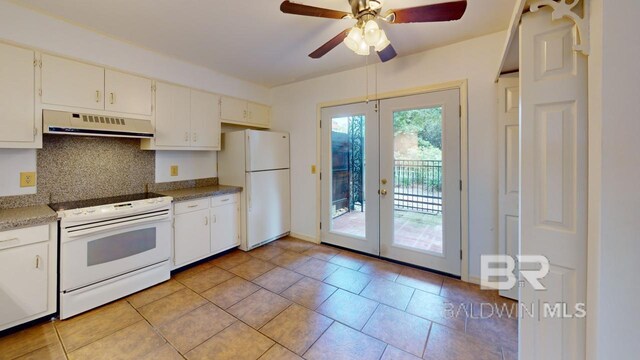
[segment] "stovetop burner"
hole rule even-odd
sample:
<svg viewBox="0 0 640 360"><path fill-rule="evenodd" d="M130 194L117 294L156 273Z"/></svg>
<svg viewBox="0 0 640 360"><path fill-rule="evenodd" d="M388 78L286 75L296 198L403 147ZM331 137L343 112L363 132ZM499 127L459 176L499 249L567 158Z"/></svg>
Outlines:
<svg viewBox="0 0 640 360"><path fill-rule="evenodd" d="M163 195L149 192L147 193L143 193L126 195L111 197L91 199L57 203L48 205L56 212L61 211L75 209L79 209L112 204L157 198L165 196Z"/></svg>

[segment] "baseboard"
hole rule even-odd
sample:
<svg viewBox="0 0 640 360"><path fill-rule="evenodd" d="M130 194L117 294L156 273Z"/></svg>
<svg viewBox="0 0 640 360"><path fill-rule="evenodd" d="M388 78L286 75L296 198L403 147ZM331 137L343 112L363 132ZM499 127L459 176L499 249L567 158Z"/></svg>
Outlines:
<svg viewBox="0 0 640 360"><path fill-rule="evenodd" d="M477 284L475 285L480 285L481 283L481 278L472 276L469 276L468 281L470 283Z"/></svg>
<svg viewBox="0 0 640 360"><path fill-rule="evenodd" d="M296 238L302 240L312 242L318 244L321 242L315 237L305 235L293 232L291 232L290 235L290 237Z"/></svg>

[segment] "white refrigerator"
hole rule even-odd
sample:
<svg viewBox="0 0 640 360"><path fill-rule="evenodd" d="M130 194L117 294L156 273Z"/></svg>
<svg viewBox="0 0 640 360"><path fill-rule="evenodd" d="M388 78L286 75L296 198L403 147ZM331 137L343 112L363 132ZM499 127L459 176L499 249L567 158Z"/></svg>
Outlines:
<svg viewBox="0 0 640 360"><path fill-rule="evenodd" d="M290 191L289 134L282 132L246 130L242 131L223 133L222 151L218 155L218 177L221 184L240 186L244 189L241 194L241 229L242 239L240 248L246 251L286 235L290 233Z"/></svg>

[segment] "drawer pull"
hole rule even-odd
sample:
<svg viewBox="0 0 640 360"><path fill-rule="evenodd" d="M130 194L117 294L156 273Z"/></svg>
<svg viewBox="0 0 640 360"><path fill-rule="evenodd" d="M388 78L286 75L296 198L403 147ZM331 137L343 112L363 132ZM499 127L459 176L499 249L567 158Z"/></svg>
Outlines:
<svg viewBox="0 0 640 360"><path fill-rule="evenodd" d="M189 205L186 207L191 208L195 208L199 206L198 204L192 204L194 205Z"/></svg>
<svg viewBox="0 0 640 360"><path fill-rule="evenodd" d="M0 243L8 242L17 241L20 239L16 237L17 238L12 238L1 240L0 239Z"/></svg>
<svg viewBox="0 0 640 360"><path fill-rule="evenodd" d="M220 200L222 202L226 202L230 200L231 199L228 198Z"/></svg>
<svg viewBox="0 0 640 360"><path fill-rule="evenodd" d="M40 267L40 265L41 259L39 255L36 255L36 269L39 269Z"/></svg>

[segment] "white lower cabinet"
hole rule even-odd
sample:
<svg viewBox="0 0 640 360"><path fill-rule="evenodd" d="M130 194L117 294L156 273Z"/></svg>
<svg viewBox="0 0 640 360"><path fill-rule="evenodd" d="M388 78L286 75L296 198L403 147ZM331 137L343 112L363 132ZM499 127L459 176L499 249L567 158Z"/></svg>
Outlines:
<svg viewBox="0 0 640 360"><path fill-rule="evenodd" d="M42 225L36 227L0 232L0 331L54 313L56 309L56 290L57 274L56 270L57 248L56 225Z"/></svg>
<svg viewBox="0 0 640 360"><path fill-rule="evenodd" d="M211 249L212 253L215 253L229 249L234 247L240 245L239 227L236 225L239 224L240 210L238 202L211 207Z"/></svg>
<svg viewBox="0 0 640 360"><path fill-rule="evenodd" d="M173 259L173 269L178 268L239 245L240 240L239 231L240 211L239 207L238 194L232 194L204 198L195 200L174 203L174 236Z"/></svg>

